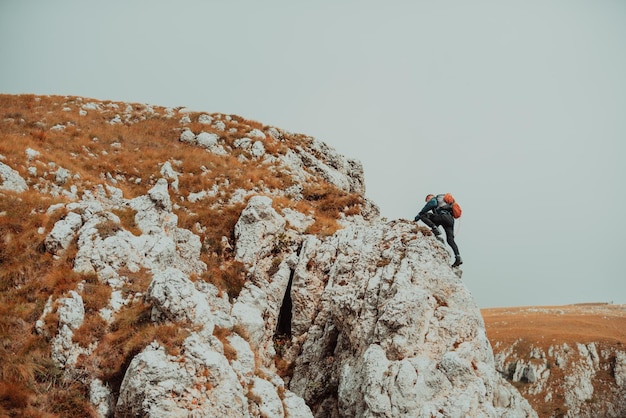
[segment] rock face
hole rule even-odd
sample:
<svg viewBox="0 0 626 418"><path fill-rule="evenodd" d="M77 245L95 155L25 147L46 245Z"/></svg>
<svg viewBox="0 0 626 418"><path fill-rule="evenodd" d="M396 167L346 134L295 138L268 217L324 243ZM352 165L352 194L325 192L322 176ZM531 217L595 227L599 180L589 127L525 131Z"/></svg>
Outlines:
<svg viewBox="0 0 626 418"><path fill-rule="evenodd" d="M301 260L307 272L294 277L292 293L304 287L317 311L313 318L294 304L294 321L302 315L301 323L311 322L311 327L301 327L303 334L292 337L305 339L289 387L316 408L316 416L412 416L534 416L532 409L494 370L492 354L480 314L468 291L448 266L448 254L430 237L423 236L411 222L353 224L307 253L312 257ZM299 281L314 283L320 278L324 285L303 286Z"/></svg>
<svg viewBox="0 0 626 418"><path fill-rule="evenodd" d="M467 289L448 266L448 253L433 237L422 234L415 223L371 221L356 217L343 229L324 240L296 231L273 209L270 197L251 197L235 228L235 254L249 271L249 279L238 298L229 303L212 284L191 281L188 275L204 268L198 259L199 245L188 231L177 231L165 182L159 182L147 195L130 201L143 234L137 237L121 229L103 240L95 224L117 220L107 207L121 202L88 200L67 206L72 211L57 223L45 241L50 251L63 251L73 233L79 242L76 269L93 271L112 282L123 281L119 269L148 267L154 275L144 299L153 306L152 321L185 321L200 328L185 339L183 353L170 354L156 342L145 348L129 365L117 400L111 399L116 416L186 416L191 409L199 416L323 416L338 417L371 416L536 416L528 404L496 371L494 360L479 311ZM80 309L68 309L81 299L76 293L65 303L67 314L57 340L71 342L71 337L61 337L79 326ZM73 366L72 344L56 344L56 358L63 367ZM295 365L291 379L280 379L273 362L278 355ZM222 328L244 330L221 341L213 335L217 323ZM274 342L278 334L288 339L283 351L277 354ZM286 325L278 323L288 299L291 319Z"/></svg>
<svg viewBox="0 0 626 418"><path fill-rule="evenodd" d="M81 173L62 172L41 160L45 155L30 152L24 169L34 176L39 168L52 167L45 181L29 178L35 190L70 200L47 210L60 218L45 235L44 248L59 260L70 250L73 273L86 279L64 294L51 296L36 327L39 333L51 332L52 360L69 376L80 377L99 416L109 417L533 417L537 415L514 387L499 375L479 310L462 281L451 271L447 249L413 221L381 221L375 204L366 200L362 164L345 158L323 143L307 137L286 145L283 132L274 128L237 130L234 118L222 115L197 117L204 132L195 133L188 127L194 115L184 114L176 124L176 141L201 150L201 161L210 161L193 175L183 172L184 163L161 161L144 191L125 198L128 187L142 183L133 170L99 173L103 183L81 190ZM236 224L221 236L201 240L200 231L221 226L218 221L182 228L180 218L196 216L185 204L211 198L216 210L210 216L221 217L226 206L239 208ZM321 214L294 205L281 209L278 200L322 199L327 191L335 192L341 229L324 235L307 232ZM231 164L254 161L243 169L263 165L268 172L290 180L277 186L257 173L258 180L248 189L220 190L239 179L212 171L232 152ZM126 326L136 339L149 335L146 343L121 350L104 331L98 340L77 337L86 322L92 329L118 332ZM118 127L156 116L151 108L138 116L133 105L120 114L118 106L106 105L113 110L103 120ZM106 343L111 357L127 355L121 375L98 374L103 358L96 355ZM219 279L233 268L244 284L236 291L226 292ZM125 306L147 306L146 316L117 318ZM124 151L124 142L113 142L98 152L101 156ZM106 300L97 304L88 289L107 287ZM101 145L95 137L82 148L88 159L100 158L90 151ZM340 200L341 196L359 194L360 211L345 210L354 200ZM5 183L22 185L13 173L1 167ZM81 106L81 118L106 106ZM140 275L149 277L149 284L137 290ZM224 132L239 136L225 141ZM46 321L57 321L58 327L47 326ZM181 330L179 342L171 336Z"/></svg>

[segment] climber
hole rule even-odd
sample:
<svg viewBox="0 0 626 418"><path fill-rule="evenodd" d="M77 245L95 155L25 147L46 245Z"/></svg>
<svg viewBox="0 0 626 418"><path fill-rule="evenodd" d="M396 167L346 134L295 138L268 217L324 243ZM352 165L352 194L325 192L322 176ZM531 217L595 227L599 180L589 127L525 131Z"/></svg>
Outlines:
<svg viewBox="0 0 626 418"><path fill-rule="evenodd" d="M430 228L437 239L443 242L443 240L440 236L441 233L438 228L439 225L443 226L445 232L448 245L452 248L455 256L455 260L451 267L459 267L463 262L460 256L459 251L454 239L454 218L451 212L450 205L445 204L442 198L429 193L425 198L426 204L414 219L416 222L421 220Z"/></svg>

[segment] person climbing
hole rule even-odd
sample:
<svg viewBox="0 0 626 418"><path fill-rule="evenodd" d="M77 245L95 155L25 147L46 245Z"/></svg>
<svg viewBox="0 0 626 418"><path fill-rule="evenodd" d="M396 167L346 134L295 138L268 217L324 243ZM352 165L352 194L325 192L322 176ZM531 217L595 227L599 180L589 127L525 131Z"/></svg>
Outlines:
<svg viewBox="0 0 626 418"><path fill-rule="evenodd" d="M460 256L459 250L454 238L454 218L452 214L452 205L444 201L444 194L438 195L428 194L425 199L426 204L414 219L417 223L420 219L431 229L436 238L442 242L441 233L437 226L443 226L445 232L448 245L452 248L455 256L455 260L451 267L459 267L463 262Z"/></svg>

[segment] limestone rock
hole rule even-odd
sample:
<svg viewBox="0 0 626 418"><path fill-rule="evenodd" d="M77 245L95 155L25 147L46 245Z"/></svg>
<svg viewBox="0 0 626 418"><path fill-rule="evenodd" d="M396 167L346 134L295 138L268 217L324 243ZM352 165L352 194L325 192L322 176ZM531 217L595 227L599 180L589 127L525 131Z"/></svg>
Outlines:
<svg viewBox="0 0 626 418"><path fill-rule="evenodd" d="M80 213L84 222L78 232L78 251L75 261L74 270L82 273L101 272L106 276L124 267L136 272L142 267L158 271L172 266L186 273L200 273L207 267L199 259L201 244L199 237L191 232L177 227L178 218L172 211L172 206L168 191L167 181L161 178L154 187L149 190L148 194L123 203L136 211L135 220L139 228L143 233L139 236L135 236L120 225L119 217L105 209L100 202L88 200L82 201L68 207ZM107 225L108 233L104 236L100 236L101 225ZM52 247L59 240L50 238ZM61 231L67 230L67 226L61 225Z"/></svg>
<svg viewBox="0 0 626 418"><path fill-rule="evenodd" d="M168 268L154 274L153 279L148 288L146 296L146 300L153 304L153 320L157 320L162 317L172 321L180 321L187 320L192 323L204 325L206 331L211 333L213 329L213 325L210 320L211 312L208 302L204 294L196 289L194 285L182 271L174 268Z"/></svg>
<svg viewBox="0 0 626 418"><path fill-rule="evenodd" d="M306 336L289 388L310 403L335 403L333 416L430 416L438 413L447 416L500 416L508 412L515 416L537 416L526 401L498 375L480 313L468 291L447 265L447 254L429 238L421 236L410 222L390 225L378 223L351 226L340 231L313 251L308 274L325 272L328 283L319 297L318 312Z"/></svg>
<svg viewBox="0 0 626 418"><path fill-rule="evenodd" d="M82 217L78 214L74 212L69 212L66 217L55 223L55 224L51 232L46 236L45 243L46 249L50 252L54 254L60 251L68 248L82 224Z"/></svg>
<svg viewBox="0 0 626 418"><path fill-rule="evenodd" d="M272 207L272 201L269 197L263 196L254 196L249 200L238 221L235 226L235 232L236 244L235 255L236 259L247 265L252 265L255 260L266 256L271 252L273 239L279 233L284 231L286 221Z"/></svg>
<svg viewBox="0 0 626 418"><path fill-rule="evenodd" d="M22 192L27 190L28 186L26 182L17 171L12 168L6 164L0 162L0 190L6 190L18 192Z"/></svg>
<svg viewBox="0 0 626 418"><path fill-rule="evenodd" d="M105 385L100 379L95 379L91 381L89 393L90 393L90 401L96 408L97 412L100 417L108 417L114 405L111 404L112 396L110 388Z"/></svg>
<svg viewBox="0 0 626 418"><path fill-rule="evenodd" d="M58 332L52 342L51 351L52 358L59 367L63 368L73 366L76 362L79 355L85 352L79 345L73 342L74 331L80 327L84 320L85 312L82 298L76 291L69 291L69 297L59 299L59 305L57 310L59 318Z"/></svg>
<svg viewBox="0 0 626 418"><path fill-rule="evenodd" d="M617 385L622 389L626 390L626 352L618 352L616 355L614 373Z"/></svg>

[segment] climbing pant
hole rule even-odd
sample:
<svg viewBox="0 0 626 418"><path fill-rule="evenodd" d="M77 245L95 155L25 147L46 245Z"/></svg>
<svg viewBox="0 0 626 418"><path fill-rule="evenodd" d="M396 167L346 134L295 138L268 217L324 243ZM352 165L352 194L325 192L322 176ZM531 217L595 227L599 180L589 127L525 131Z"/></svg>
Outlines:
<svg viewBox="0 0 626 418"><path fill-rule="evenodd" d="M439 225L443 227L446 235L446 239L448 244L452 249L456 257L460 256L459 255L459 251L454 239L454 219L452 215L444 212L439 214L429 212L419 217L423 222L432 229L435 229Z"/></svg>

